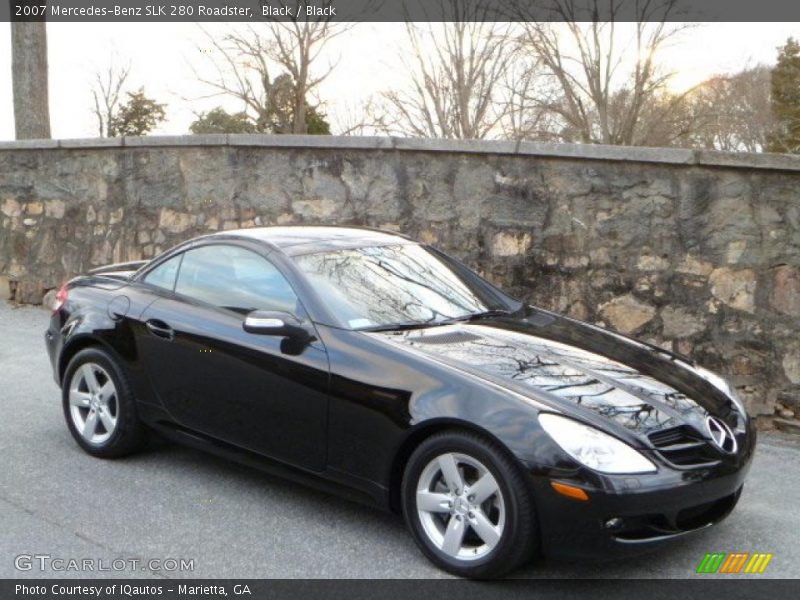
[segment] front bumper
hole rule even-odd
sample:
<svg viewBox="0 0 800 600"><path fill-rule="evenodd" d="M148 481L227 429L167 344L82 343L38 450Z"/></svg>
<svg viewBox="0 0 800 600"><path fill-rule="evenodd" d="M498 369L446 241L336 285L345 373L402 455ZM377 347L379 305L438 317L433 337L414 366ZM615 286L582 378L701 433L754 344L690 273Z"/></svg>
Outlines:
<svg viewBox="0 0 800 600"><path fill-rule="evenodd" d="M531 478L538 516L542 553L546 556L561 558L589 558L596 559L624 557L657 547L665 542L714 525L727 517L739 500L755 446L755 431L752 422L746 436L747 442L736 457L715 467L703 469L672 470L669 466L659 465L659 473L650 475L595 476L590 483L578 473L569 478L552 473L536 473ZM554 481L580 487L588 493L589 501L579 501L557 493L550 484Z"/></svg>

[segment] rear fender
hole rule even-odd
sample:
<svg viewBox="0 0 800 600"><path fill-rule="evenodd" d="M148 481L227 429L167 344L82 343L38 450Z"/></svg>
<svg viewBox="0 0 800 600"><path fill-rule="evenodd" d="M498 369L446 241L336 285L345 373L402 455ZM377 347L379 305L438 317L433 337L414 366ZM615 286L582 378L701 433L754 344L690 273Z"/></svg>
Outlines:
<svg viewBox="0 0 800 600"><path fill-rule="evenodd" d="M61 332L63 342L58 362L58 381L62 382L69 361L82 349L91 346L100 346L118 359L123 366L129 366L136 361L137 355L132 332L126 319L114 320L105 311L95 310L83 310L79 308L71 314L62 327Z"/></svg>

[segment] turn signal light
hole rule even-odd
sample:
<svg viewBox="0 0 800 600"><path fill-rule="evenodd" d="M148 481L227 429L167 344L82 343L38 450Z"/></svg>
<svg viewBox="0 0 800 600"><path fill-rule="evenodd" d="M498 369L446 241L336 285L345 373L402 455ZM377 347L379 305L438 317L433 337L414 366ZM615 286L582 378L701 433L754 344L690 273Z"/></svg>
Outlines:
<svg viewBox="0 0 800 600"><path fill-rule="evenodd" d="M573 499L581 501L588 501L589 497L585 490L574 486L562 483L551 481L551 485L554 490L560 494Z"/></svg>

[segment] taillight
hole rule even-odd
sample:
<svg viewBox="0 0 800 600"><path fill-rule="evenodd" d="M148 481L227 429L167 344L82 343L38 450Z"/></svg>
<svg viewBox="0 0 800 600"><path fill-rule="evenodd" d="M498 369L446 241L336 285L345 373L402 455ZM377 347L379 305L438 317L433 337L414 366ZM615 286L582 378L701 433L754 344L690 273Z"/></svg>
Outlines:
<svg viewBox="0 0 800 600"><path fill-rule="evenodd" d="M52 307L53 312L57 312L64 305L68 298L68 288L66 283L61 286L61 287L57 293L54 301Z"/></svg>

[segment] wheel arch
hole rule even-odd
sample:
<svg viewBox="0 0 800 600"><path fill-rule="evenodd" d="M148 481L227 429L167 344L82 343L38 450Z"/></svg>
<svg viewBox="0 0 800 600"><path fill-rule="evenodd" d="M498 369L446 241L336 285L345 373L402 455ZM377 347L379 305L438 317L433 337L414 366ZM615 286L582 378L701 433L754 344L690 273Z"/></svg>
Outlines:
<svg viewBox="0 0 800 600"><path fill-rule="evenodd" d="M90 334L80 334L70 339L61 351L58 361L58 381L62 387L64 383L64 377L67 367L72 359L81 351L87 348L94 347L98 347L112 355L115 359L119 360L119 355L115 351L111 345L101 338Z"/></svg>
<svg viewBox="0 0 800 600"><path fill-rule="evenodd" d="M445 431L466 431L477 434L496 444L500 448L512 459L517 460L513 453L503 441L486 429L468 421L450 417L441 417L427 420L417 425L410 430L400 445L393 458L391 468L389 482L389 509L398 515L402 512L401 503L401 491L403 474L409 459L417 447L425 440L432 436Z"/></svg>

